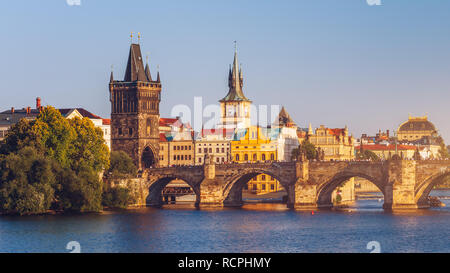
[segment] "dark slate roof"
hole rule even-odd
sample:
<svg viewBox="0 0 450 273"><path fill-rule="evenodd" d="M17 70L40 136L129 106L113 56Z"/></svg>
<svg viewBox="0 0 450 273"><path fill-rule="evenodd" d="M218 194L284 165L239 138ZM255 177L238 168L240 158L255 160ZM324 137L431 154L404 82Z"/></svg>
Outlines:
<svg viewBox="0 0 450 273"><path fill-rule="evenodd" d="M0 125L3 125L10 126L18 122L22 119L24 118L33 120L34 119L38 116L39 112L37 109L31 109L30 114L26 114L26 109L22 109L18 110L15 110L13 115L10 110L6 111L0 113Z"/></svg>
<svg viewBox="0 0 450 273"><path fill-rule="evenodd" d="M412 118L400 126L399 130L400 132L415 131L436 131L435 127L431 122L426 119L422 118Z"/></svg>
<svg viewBox="0 0 450 273"><path fill-rule="evenodd" d="M279 114L277 119L279 127L280 126L291 126L295 125L294 121L293 120L290 116L288 112L286 110L284 106L283 106Z"/></svg>
<svg viewBox="0 0 450 273"><path fill-rule="evenodd" d="M141 53L140 46L139 44L131 44L130 49L124 80L126 82L132 82L137 81L148 82L147 75L146 75Z"/></svg>

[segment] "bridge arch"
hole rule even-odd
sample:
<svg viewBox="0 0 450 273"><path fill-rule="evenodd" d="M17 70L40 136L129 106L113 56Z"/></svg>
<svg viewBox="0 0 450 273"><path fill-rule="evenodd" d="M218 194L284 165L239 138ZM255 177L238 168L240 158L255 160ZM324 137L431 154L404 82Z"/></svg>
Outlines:
<svg viewBox="0 0 450 273"><path fill-rule="evenodd" d="M420 207L428 207L429 205L428 198L431 191L434 187L444 181L444 179L450 176L450 171L444 171L446 172L441 172L430 177L416 187L415 192L415 201L418 205Z"/></svg>
<svg viewBox="0 0 450 273"><path fill-rule="evenodd" d="M250 180L259 175L262 174L268 175L276 179L283 187L287 192L289 197L289 182L284 180L279 176L269 170L263 169L252 169L250 170L246 170L235 175L228 179L228 180L225 184L223 191L224 201L224 206L240 206L243 204L242 197L242 191L245 186Z"/></svg>
<svg viewBox="0 0 450 273"><path fill-rule="evenodd" d="M196 204L198 204L200 197L200 191L198 183L196 183L180 175L169 175L165 176L160 176L153 179L149 183L148 190L148 194L146 198L146 206L155 206L160 207L163 203L162 196L162 192L165 187L171 182L175 180L180 180L184 182L191 187L194 192L196 196Z"/></svg>
<svg viewBox="0 0 450 273"><path fill-rule="evenodd" d="M382 193L384 197L386 197L385 190L385 185L381 179L382 178L376 178L367 174L362 173L358 172L347 171L343 171L336 174L330 179L324 183L319 186L317 192L317 205L320 207L332 207L333 205L332 195L333 191L337 188L343 183L349 179L358 177L363 178L369 181L375 185Z"/></svg>

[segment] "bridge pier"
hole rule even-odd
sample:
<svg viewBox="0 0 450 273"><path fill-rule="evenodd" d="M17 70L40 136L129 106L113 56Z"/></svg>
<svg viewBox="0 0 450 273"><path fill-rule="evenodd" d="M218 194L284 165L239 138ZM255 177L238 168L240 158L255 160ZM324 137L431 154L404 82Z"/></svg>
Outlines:
<svg viewBox="0 0 450 273"><path fill-rule="evenodd" d="M216 180L215 166L213 158L207 155L203 168L204 178L200 185L200 200L196 207L203 208L219 208L224 206L223 184Z"/></svg>
<svg viewBox="0 0 450 273"><path fill-rule="evenodd" d="M317 201L317 185L313 184L308 184L301 181L299 181L295 184L294 189L294 204L293 208L297 210L307 210L318 209L319 207Z"/></svg>
<svg viewBox="0 0 450 273"><path fill-rule="evenodd" d="M411 209L415 209L419 208L419 207L415 200L416 169L416 161L408 160L399 160L390 162L389 169L389 179L387 187L387 195L392 196L392 201L390 205L390 209L394 210ZM389 208L389 203L386 203L384 207Z"/></svg>

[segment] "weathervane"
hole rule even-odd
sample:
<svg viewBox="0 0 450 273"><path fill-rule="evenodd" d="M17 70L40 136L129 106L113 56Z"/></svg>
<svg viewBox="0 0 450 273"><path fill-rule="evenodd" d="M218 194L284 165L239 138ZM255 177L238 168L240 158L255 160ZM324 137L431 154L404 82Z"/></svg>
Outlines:
<svg viewBox="0 0 450 273"><path fill-rule="evenodd" d="M133 41L133 32L131 32L130 36L131 44Z"/></svg>

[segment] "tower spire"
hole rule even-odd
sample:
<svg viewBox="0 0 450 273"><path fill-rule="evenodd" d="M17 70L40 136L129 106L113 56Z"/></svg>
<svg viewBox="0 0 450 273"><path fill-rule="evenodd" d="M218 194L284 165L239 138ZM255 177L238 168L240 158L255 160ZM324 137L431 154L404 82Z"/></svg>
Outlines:
<svg viewBox="0 0 450 273"><path fill-rule="evenodd" d="M149 57L147 53L146 58L146 60L145 73L148 81L151 82L152 80L152 79L148 62Z"/></svg>
<svg viewBox="0 0 450 273"><path fill-rule="evenodd" d="M111 71L110 78L110 82L111 84L114 80L113 71L113 65L111 65Z"/></svg>
<svg viewBox="0 0 450 273"><path fill-rule="evenodd" d="M239 65L237 53L237 45L236 41L234 41L235 45L235 48L233 64L230 67L228 78L229 87L229 91L226 97L221 100L222 101L249 101L244 95L242 90L243 84L243 75L241 67Z"/></svg>
<svg viewBox="0 0 450 273"><path fill-rule="evenodd" d="M159 65L157 67L157 80L155 80L159 83L160 82L160 78Z"/></svg>

